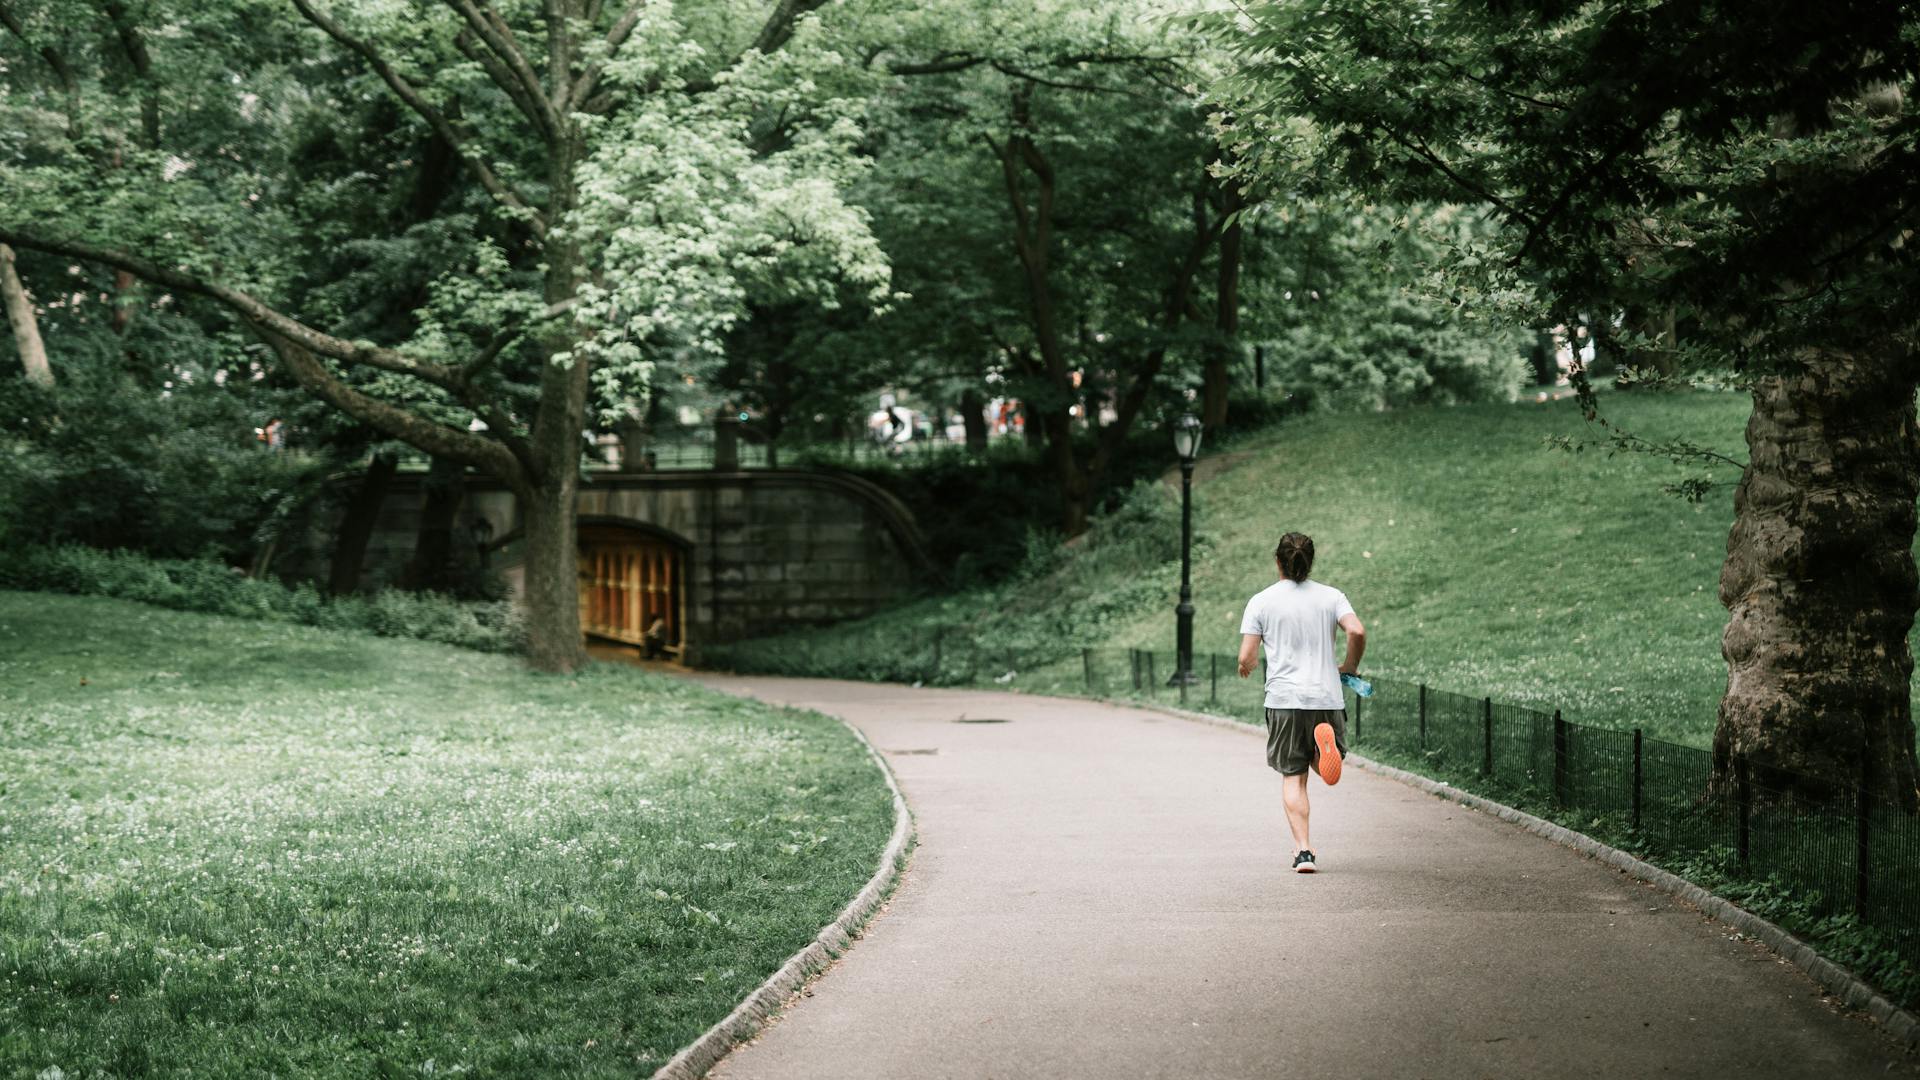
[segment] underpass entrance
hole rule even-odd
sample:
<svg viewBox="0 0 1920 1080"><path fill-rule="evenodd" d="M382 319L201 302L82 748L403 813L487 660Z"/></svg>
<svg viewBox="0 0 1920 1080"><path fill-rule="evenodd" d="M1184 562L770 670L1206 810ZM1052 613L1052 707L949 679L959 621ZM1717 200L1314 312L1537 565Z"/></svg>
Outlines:
<svg viewBox="0 0 1920 1080"><path fill-rule="evenodd" d="M583 524L578 528L580 608L583 630L589 637L639 647L645 656L681 659L685 654L686 546L660 533L622 524Z"/></svg>

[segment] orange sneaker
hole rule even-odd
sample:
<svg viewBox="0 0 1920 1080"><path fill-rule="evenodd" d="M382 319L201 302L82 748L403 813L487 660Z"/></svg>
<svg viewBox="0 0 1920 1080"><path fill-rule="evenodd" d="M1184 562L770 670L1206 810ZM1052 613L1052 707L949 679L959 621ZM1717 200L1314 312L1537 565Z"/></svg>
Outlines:
<svg viewBox="0 0 1920 1080"><path fill-rule="evenodd" d="M1314 737L1318 753L1313 764L1324 783L1330 786L1337 784L1341 776L1342 761L1334 731L1330 723L1321 723L1314 728Z"/></svg>

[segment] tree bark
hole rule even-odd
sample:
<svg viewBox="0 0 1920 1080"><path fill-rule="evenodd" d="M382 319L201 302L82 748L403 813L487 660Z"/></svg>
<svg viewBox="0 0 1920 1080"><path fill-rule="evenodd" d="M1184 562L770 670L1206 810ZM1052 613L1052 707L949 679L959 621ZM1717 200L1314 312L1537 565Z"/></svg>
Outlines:
<svg viewBox="0 0 1920 1080"><path fill-rule="evenodd" d="M566 470L557 478L558 482L518 492L526 545L524 590L530 659L535 668L556 673L571 673L587 663L579 606L578 549L575 508L578 480L578 470Z"/></svg>
<svg viewBox="0 0 1920 1080"><path fill-rule="evenodd" d="M1912 664L1908 640L1920 594L1912 552L1920 481L1920 438L1917 434L1913 356L1864 356L1832 350L1810 355L1802 371L1762 378L1753 391L1754 408L1747 430L1750 459L1735 495L1735 516L1719 591L1731 614L1722 645L1730 671L1714 741L1716 783L1724 783L1736 753L1769 770L1766 786L1817 799L1836 798L1863 770L1875 791L1910 811L1916 810L1916 768L1909 692Z"/></svg>
<svg viewBox="0 0 1920 1080"><path fill-rule="evenodd" d="M1072 417L1063 411L1049 412L1044 418L1045 454L1050 470L1054 473L1062 504L1062 526L1066 536L1075 537L1085 532L1089 522L1091 485L1090 477L1075 459L1072 448ZM1029 432L1040 425L1030 418Z"/></svg>
<svg viewBox="0 0 1920 1080"><path fill-rule="evenodd" d="M343 513L330 566L328 589L332 596L347 595L357 591L367 550L378 518L378 514L399 463L394 454L375 454Z"/></svg>
<svg viewBox="0 0 1920 1080"><path fill-rule="evenodd" d="M465 465L437 457L432 463L424 485L421 515L414 554L407 569L404 585L409 589L448 592L452 589L451 565L455 522L465 495Z"/></svg>
<svg viewBox="0 0 1920 1080"><path fill-rule="evenodd" d="M987 449L989 440L989 428L985 413L987 402L980 390L970 388L961 395L961 410L965 432L966 445L969 451L983 452Z"/></svg>
<svg viewBox="0 0 1920 1080"><path fill-rule="evenodd" d="M1231 364L1238 356L1239 288L1242 231L1237 219L1222 230L1219 237L1220 261L1217 279L1217 297L1215 328L1219 338L1210 345L1203 370L1202 421L1207 428L1219 429L1225 425L1228 415ZM1223 214L1232 215L1243 208L1245 202L1236 188L1227 184L1223 196Z"/></svg>
<svg viewBox="0 0 1920 1080"><path fill-rule="evenodd" d="M43 340L40 335L33 305L16 270L14 249L0 243L0 293L18 352L29 381L41 387L51 388L55 383Z"/></svg>

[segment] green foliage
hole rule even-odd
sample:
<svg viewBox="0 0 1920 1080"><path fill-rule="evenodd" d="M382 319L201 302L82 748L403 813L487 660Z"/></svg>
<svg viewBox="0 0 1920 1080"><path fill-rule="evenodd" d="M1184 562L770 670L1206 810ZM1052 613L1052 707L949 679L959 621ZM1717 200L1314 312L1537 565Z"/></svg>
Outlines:
<svg viewBox="0 0 1920 1080"><path fill-rule="evenodd" d="M739 700L628 667L602 664L565 679L528 674L517 660L416 642L171 612L113 600L0 593L0 1068L9 1076L294 1076L359 1080L372 1076L623 1077L649 1073L716 1021L831 920L873 873L894 821L883 775L847 728L827 717Z"/></svg>
<svg viewBox="0 0 1920 1080"><path fill-rule="evenodd" d="M1878 349L1910 332L1911 317L1897 307L1914 289L1916 264L1904 239L1920 187L1920 114L1902 102L1920 71L1920 40L1909 4L1810 6L1785 0L1598 6L1541 0L1513 3L1325 4L1304 0L1265 0L1223 15L1215 22L1240 71L1219 88L1224 138L1246 151L1240 175L1263 191L1352 191L1397 202L1464 202L1491 210L1497 231L1454 238L1452 256L1434 266L1433 291L1479 309L1531 310L1537 326L1583 318L1606 335L1619 315L1626 331L1614 345L1631 362L1670 369L1689 357L1753 372L1790 370L1805 347ZM1685 325L1690 344L1683 355L1672 335L1632 334L1661 314Z"/></svg>
<svg viewBox="0 0 1920 1080"><path fill-rule="evenodd" d="M214 382L219 368L183 360L164 372L138 377L126 371L124 357L87 355L74 335L66 338L54 389L43 390L15 377L0 378L0 533L24 544L80 543L132 549L164 557L204 556L243 561L316 491L327 462L307 455L271 453L255 439L254 429L273 417L278 398L262 393L244 397Z"/></svg>
<svg viewBox="0 0 1920 1080"><path fill-rule="evenodd" d="M108 551L76 545L49 547L25 545L12 548L0 566L0 589L29 590L110 597L174 609L436 642L491 652L517 652L524 645L520 614L510 600L470 604L434 594L387 589L368 597L322 597L310 582L289 586L273 580L248 577L225 564L204 560L157 559L126 551Z"/></svg>
<svg viewBox="0 0 1920 1080"><path fill-rule="evenodd" d="M1323 408L1365 409L1514 400L1528 376L1526 351L1532 336L1507 324L1473 319L1421 292L1418 268L1447 256L1441 236L1485 231L1474 216L1452 208L1415 212L1332 204L1289 207L1260 220L1265 241L1248 288L1258 326L1269 341L1270 377L1282 388Z"/></svg>
<svg viewBox="0 0 1920 1080"><path fill-rule="evenodd" d="M1281 384L1310 396L1322 407L1383 408L1429 403L1447 404L1514 399L1528 372L1519 339L1512 333L1489 333L1482 327L1462 326L1437 308L1402 295L1375 294L1346 302L1339 314L1314 324L1292 328L1275 342L1276 374Z"/></svg>

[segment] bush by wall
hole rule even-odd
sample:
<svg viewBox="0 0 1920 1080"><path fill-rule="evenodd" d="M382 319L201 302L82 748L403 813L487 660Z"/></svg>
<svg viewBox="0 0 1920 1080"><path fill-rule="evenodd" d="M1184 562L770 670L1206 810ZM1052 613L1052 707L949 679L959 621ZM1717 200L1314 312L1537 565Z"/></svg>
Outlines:
<svg viewBox="0 0 1920 1080"><path fill-rule="evenodd" d="M524 645L524 626L511 602L467 603L434 594L384 590L372 596L324 597L309 583L289 586L273 580L250 578L221 563L208 560L157 559L125 551L109 551L77 545L15 547L0 562L0 588L113 597L182 610L426 640L491 652L518 652Z"/></svg>

